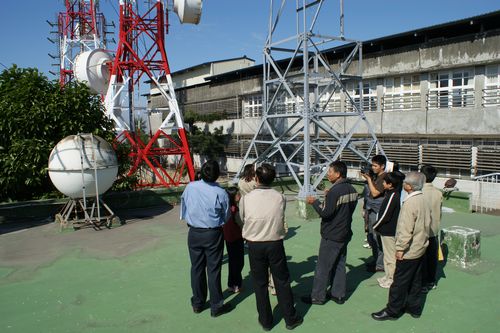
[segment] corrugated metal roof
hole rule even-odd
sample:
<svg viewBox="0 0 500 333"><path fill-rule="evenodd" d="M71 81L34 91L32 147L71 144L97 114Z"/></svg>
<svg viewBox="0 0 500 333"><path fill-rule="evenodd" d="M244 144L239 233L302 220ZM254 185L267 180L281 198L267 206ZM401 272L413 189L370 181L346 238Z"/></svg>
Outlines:
<svg viewBox="0 0 500 333"><path fill-rule="evenodd" d="M500 33L500 10L479 15L413 30L368 40L363 41L363 55L365 56L370 54L409 47L416 45L429 44L457 38L463 38L467 36L474 36L482 34ZM205 80L214 82L221 81L243 77L262 75L262 64L257 65L205 78ZM343 59L349 54L355 44L353 43L348 43L340 46L325 50L325 52L330 59ZM289 58L278 61L278 63L285 63L289 62Z"/></svg>

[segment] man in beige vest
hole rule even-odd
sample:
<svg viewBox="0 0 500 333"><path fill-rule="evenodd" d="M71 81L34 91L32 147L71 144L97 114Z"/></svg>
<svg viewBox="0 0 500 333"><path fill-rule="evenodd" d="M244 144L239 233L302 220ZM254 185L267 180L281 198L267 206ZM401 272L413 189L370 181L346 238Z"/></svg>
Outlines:
<svg viewBox="0 0 500 333"><path fill-rule="evenodd" d="M423 165L421 171L426 177L426 183L424 184L422 192L425 200L430 209L431 217L431 223L429 237L429 244L426 250L423 268L423 291L428 292L436 287L436 274L438 259L439 233L441 217L442 197L441 191L434 187L432 184L437 174L437 169L430 165Z"/></svg>
<svg viewBox="0 0 500 333"><path fill-rule="evenodd" d="M394 275L394 279L389 291L389 299L386 307L380 311L372 313L372 318L379 321L386 320L396 320L406 312L416 319L421 316L423 304L420 297L421 293L422 276L421 273L423 257L428 244L429 230L431 221L430 210L421 191L425 182L425 176L419 172L410 172L406 177L403 184L404 189L408 194L403 203L397 223L396 234L396 267Z"/></svg>

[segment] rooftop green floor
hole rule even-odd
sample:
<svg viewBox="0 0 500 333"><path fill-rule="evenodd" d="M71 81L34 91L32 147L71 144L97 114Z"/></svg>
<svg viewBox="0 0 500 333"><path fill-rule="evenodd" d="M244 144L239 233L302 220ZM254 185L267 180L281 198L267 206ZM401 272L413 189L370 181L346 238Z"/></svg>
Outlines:
<svg viewBox="0 0 500 333"><path fill-rule="evenodd" d="M179 206L165 206L160 208L140 209L118 212L128 223L109 230L95 231L91 229L60 232L58 226L53 223L0 235L0 332L219 332L260 332L250 278L247 257L244 270L244 291L236 296L225 291L226 301L237 306L232 312L217 318L210 318L210 310L194 315L190 305L189 260L186 241L187 228L179 219ZM348 300L343 306L330 302L322 306L302 304L298 298L310 291L319 242L319 219L305 221L296 217L295 203L291 200L287 209L290 230L285 244L298 311L304 316L304 324L294 331L301 332L500 332L500 217L465 213L443 213L443 227L457 225L472 227L482 231L481 246L482 262L470 270L462 270L449 261L442 268L438 288L427 295L423 315L419 320L406 315L396 322L376 322L370 317L370 313L381 309L387 301L388 290L379 287L375 278L381 275L365 272L364 262L372 252L362 247L364 236L359 206L353 223L354 237L348 247ZM287 331L277 308L273 332ZM223 288L226 284L227 266L224 262L223 271ZM276 297L271 302L276 306Z"/></svg>

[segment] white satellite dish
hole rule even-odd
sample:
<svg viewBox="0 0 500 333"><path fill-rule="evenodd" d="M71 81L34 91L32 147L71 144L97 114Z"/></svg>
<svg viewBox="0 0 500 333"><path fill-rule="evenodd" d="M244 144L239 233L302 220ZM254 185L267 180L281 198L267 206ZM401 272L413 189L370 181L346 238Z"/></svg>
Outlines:
<svg viewBox="0 0 500 333"><path fill-rule="evenodd" d="M110 70L108 65L112 60L110 54L103 49L95 49L93 50L84 52L76 56L73 70L76 79L79 82L85 83L95 94L105 94L107 90L110 78Z"/></svg>
<svg viewBox="0 0 500 333"><path fill-rule="evenodd" d="M174 0L174 11L179 17L181 23L197 24L200 22L202 9L202 0Z"/></svg>
<svg viewBox="0 0 500 333"><path fill-rule="evenodd" d="M48 165L49 177L56 188L65 195L73 199L83 198L84 196L91 197L102 194L110 188L114 182L116 178L118 170L118 164L116 155L111 145L103 139L98 136L90 134L78 134L69 136L60 141L53 149L50 155Z"/></svg>

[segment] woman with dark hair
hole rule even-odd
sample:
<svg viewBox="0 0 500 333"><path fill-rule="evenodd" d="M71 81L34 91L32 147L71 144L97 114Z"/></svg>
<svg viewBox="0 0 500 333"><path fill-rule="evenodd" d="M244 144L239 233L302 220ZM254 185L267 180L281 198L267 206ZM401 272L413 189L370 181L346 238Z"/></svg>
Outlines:
<svg viewBox="0 0 500 333"><path fill-rule="evenodd" d="M244 168L243 172L240 179L238 183L238 187L241 195L242 197L251 191L256 188L257 185L255 179L255 171L254 164L247 164Z"/></svg>
<svg viewBox="0 0 500 333"><path fill-rule="evenodd" d="M228 290L229 290L235 293L240 293L242 286L242 275L241 273L244 266L244 241L242 235L242 228L243 224L240 218L239 213L238 202L240 198L240 195L237 187L230 187L225 190L228 194L230 203L230 217L227 223L223 227L223 231L228 257Z"/></svg>

